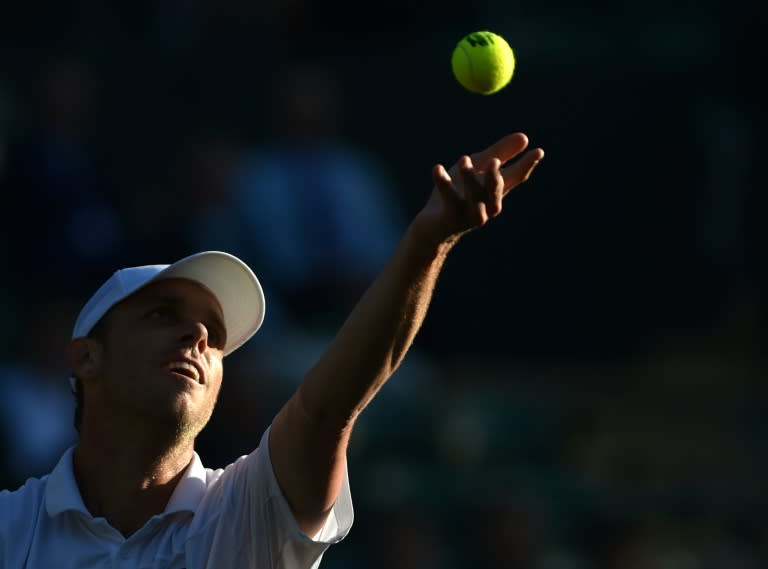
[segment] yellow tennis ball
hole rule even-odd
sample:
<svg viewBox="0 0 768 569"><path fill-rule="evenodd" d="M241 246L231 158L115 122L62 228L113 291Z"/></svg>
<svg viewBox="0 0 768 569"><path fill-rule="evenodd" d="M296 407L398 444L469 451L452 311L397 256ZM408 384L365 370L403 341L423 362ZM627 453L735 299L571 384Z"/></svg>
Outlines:
<svg viewBox="0 0 768 569"><path fill-rule="evenodd" d="M499 35L490 31L484 30L471 33L462 38L455 47L451 59L453 74L461 85L471 92L488 95L498 92L509 83L513 75L515 67L515 59L513 51L505 39Z"/></svg>

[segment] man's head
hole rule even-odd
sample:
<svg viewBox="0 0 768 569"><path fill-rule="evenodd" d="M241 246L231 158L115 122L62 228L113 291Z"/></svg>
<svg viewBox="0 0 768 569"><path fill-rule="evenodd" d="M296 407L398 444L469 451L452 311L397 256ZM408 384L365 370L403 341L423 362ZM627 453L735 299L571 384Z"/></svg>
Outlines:
<svg viewBox="0 0 768 569"><path fill-rule="evenodd" d="M196 435L209 418L218 395L222 372L222 358L239 347L257 331L264 317L264 299L261 287L250 269L238 259L225 253L205 252L183 259L172 265L154 265L119 270L110 277L85 305L77 319L68 351L68 360L77 386L79 403L83 404L83 392L87 393L85 407L100 415L99 420L127 420L150 421L160 427L164 421L189 434ZM77 415L89 413L81 408Z"/></svg>

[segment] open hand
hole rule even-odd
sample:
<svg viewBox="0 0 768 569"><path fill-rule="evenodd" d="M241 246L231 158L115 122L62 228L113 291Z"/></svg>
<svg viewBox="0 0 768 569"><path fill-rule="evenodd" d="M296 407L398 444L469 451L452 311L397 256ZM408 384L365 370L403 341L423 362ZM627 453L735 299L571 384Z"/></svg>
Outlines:
<svg viewBox="0 0 768 569"><path fill-rule="evenodd" d="M421 226L440 242L455 240L463 234L483 225L501 213L504 197L514 188L527 180L538 163L544 156L543 149L537 148L527 151L510 165L502 166L523 152L528 145L528 137L522 133L513 133L502 138L481 152L463 156L447 171L442 164L434 165L432 172L434 187L427 203L417 217Z"/></svg>

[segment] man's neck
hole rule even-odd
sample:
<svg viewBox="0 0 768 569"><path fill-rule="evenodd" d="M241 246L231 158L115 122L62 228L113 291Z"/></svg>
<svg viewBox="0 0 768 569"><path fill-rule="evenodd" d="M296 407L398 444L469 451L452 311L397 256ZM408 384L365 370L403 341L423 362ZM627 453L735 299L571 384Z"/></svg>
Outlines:
<svg viewBox="0 0 768 569"><path fill-rule="evenodd" d="M89 436L85 432L74 452L73 461L74 474L85 506L94 517L103 517L116 529L127 537L139 530L152 516L162 513L185 470L193 458L193 441L171 445L157 445L156 439L149 444L139 436L134 436L126 440L119 437L111 439L102 435Z"/></svg>

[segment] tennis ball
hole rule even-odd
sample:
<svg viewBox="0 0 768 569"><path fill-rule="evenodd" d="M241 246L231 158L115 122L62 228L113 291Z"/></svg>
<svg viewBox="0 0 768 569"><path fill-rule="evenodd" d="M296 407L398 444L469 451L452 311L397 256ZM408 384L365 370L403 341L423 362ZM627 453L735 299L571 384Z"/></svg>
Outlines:
<svg viewBox="0 0 768 569"><path fill-rule="evenodd" d="M504 38L490 31L485 30L471 33L462 38L455 47L451 59L451 63L454 76L463 87L472 92L487 95L498 92L508 84L512 77L515 66L515 59L513 51Z"/></svg>

